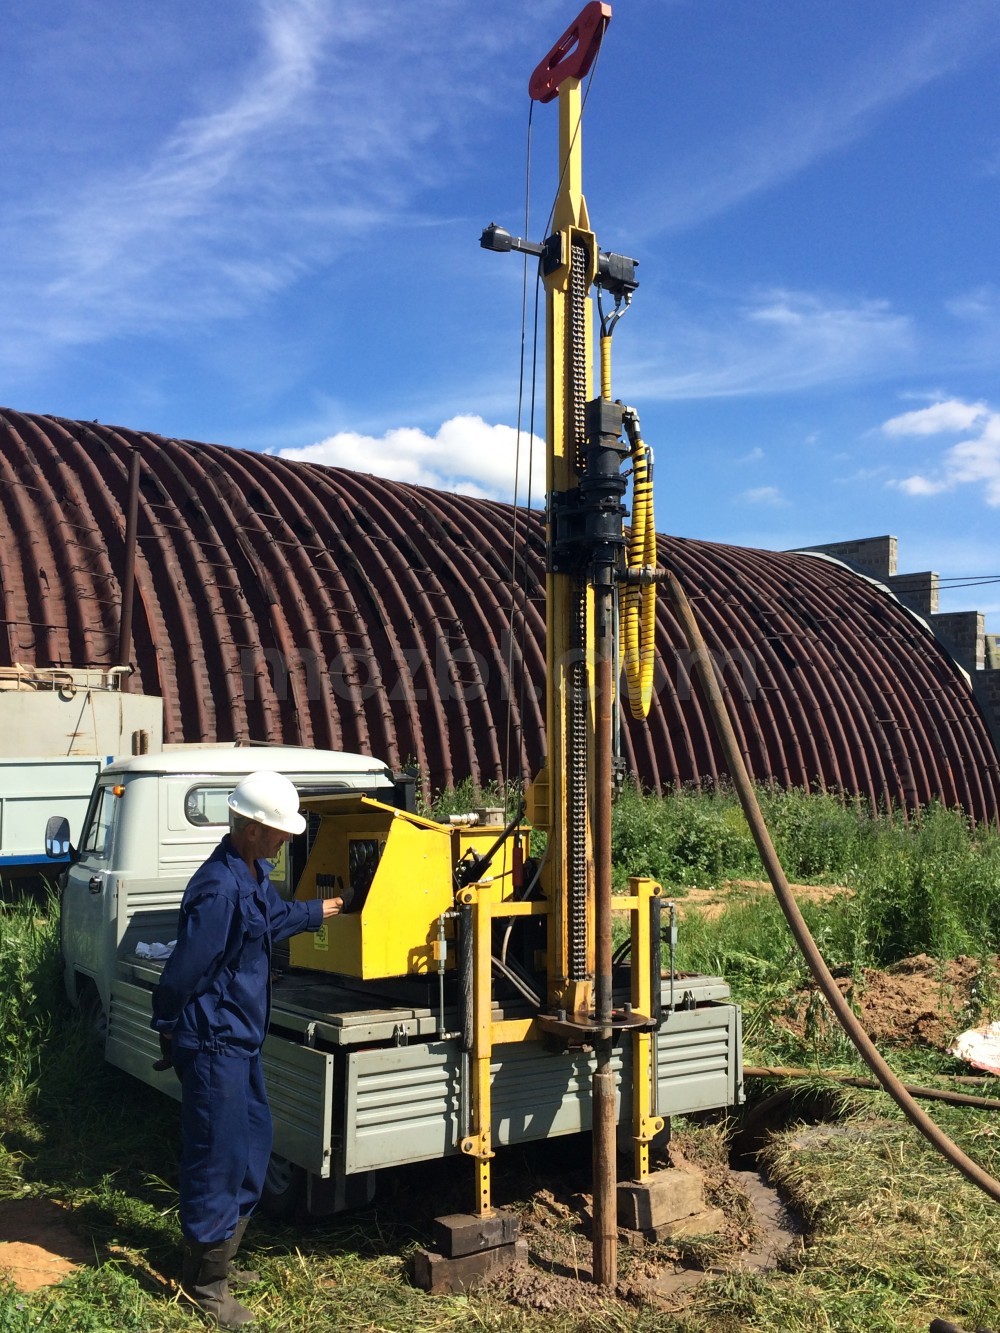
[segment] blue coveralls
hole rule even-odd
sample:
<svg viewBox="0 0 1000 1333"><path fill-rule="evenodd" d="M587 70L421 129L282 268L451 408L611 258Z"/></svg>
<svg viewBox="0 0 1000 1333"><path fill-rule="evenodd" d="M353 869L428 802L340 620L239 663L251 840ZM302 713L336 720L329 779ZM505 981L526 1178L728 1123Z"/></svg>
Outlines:
<svg viewBox="0 0 1000 1333"><path fill-rule="evenodd" d="M318 930L322 923L322 900L284 902L269 881L266 862L256 862L256 876L236 853L228 835L190 880L182 899L176 945L153 992L153 1029L172 1035L173 1066L182 1084L182 1149L180 1179L180 1224L186 1239L200 1245L214 1245L232 1236L240 1217L247 1217L259 1200L271 1149L272 1125L263 1079L260 1051L270 1018L271 944L305 930Z"/></svg>

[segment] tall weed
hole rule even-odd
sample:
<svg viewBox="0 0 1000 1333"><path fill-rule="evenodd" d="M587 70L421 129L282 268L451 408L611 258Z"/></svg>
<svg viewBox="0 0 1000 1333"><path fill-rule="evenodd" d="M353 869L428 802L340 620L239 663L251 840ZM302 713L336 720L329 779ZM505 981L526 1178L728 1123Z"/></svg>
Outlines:
<svg viewBox="0 0 1000 1333"><path fill-rule="evenodd" d="M0 904L0 1093L6 1098L24 1095L38 1079L40 1052L52 1035L57 1024L62 994L58 902L51 897L45 909L29 899Z"/></svg>
<svg viewBox="0 0 1000 1333"><path fill-rule="evenodd" d="M921 951L939 957L996 953L1000 947L1000 836L994 829L973 826L960 812L932 805L913 816L908 824L884 825L852 868L850 876L875 954L889 960Z"/></svg>
<svg viewBox="0 0 1000 1333"><path fill-rule="evenodd" d="M648 876L667 886L713 885L723 879L762 874L761 864L738 802L730 795L711 795L687 790L662 798L637 792L634 788L625 788L614 805L612 814L613 882L616 888L623 888L629 875Z"/></svg>
<svg viewBox="0 0 1000 1333"><path fill-rule="evenodd" d="M819 909L837 965L853 968L865 965L882 966L922 951L943 959L964 953L982 957L1000 952L1000 832L995 827L972 824L962 812L935 804L909 814L873 811L830 794L761 790L757 798L788 880L839 885L853 891L850 897ZM713 793L686 791L661 798L626 789L613 809L614 883L620 890L630 874L650 876L671 892L694 886L715 886L730 880L763 877L763 870L735 793L724 789ZM769 958L775 959L785 927L779 926ZM709 934L724 928L709 922Z"/></svg>

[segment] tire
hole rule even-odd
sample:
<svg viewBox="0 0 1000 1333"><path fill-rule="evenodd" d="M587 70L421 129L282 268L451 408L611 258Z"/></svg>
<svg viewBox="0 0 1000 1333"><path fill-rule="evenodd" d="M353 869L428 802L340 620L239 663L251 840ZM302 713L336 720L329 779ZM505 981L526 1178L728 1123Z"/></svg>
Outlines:
<svg viewBox="0 0 1000 1333"><path fill-rule="evenodd" d="M93 1038L103 1053L106 1046L108 1034L108 1016L102 1004L96 986L91 982L82 982L78 980L79 1010Z"/></svg>
<svg viewBox="0 0 1000 1333"><path fill-rule="evenodd" d="M273 1219L281 1221L291 1220L302 1215L305 1209L305 1171L278 1154L272 1153L268 1165L260 1201L262 1209Z"/></svg>

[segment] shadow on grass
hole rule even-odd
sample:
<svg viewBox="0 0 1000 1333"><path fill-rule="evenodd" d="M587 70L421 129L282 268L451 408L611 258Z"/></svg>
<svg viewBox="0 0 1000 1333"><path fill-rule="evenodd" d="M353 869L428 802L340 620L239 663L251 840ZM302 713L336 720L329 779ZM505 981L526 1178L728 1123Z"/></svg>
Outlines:
<svg viewBox="0 0 1000 1333"><path fill-rule="evenodd" d="M96 1263L111 1262L149 1294L164 1297L179 1276L180 1248L177 1201L180 1120L178 1104L105 1063L87 1022L67 1011L60 1015L55 1036L44 1049L32 1104L19 1120L9 1121L0 1138L8 1154L17 1155L20 1179L37 1196L61 1199L68 1205L67 1223L93 1248ZM275 1222L258 1209L246 1237L245 1250L276 1260L356 1258L401 1261L417 1246L433 1246L434 1218L473 1211L476 1192L475 1164L458 1155L448 1159L377 1172L375 1201L369 1207L324 1218L289 1223ZM498 1208L524 1209L539 1189L566 1203L589 1191L592 1147L589 1134L498 1150L493 1166L493 1203Z"/></svg>

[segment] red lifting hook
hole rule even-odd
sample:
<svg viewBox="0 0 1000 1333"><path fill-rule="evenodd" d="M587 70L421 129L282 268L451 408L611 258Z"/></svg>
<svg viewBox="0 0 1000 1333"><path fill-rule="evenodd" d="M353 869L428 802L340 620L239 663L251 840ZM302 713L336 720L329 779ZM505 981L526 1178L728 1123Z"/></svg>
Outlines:
<svg viewBox="0 0 1000 1333"><path fill-rule="evenodd" d="M536 68L529 81L529 95L531 99L544 103L551 101L557 94L560 84L570 78L581 79L588 72L599 50L604 31L610 21L612 13L611 5L600 0L592 0L584 8L549 53Z"/></svg>

